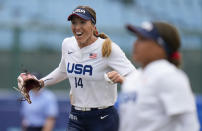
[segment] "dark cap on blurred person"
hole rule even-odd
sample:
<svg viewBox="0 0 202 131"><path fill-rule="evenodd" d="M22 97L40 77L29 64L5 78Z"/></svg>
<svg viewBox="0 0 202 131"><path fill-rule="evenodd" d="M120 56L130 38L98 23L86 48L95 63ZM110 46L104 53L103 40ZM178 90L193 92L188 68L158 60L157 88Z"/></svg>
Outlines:
<svg viewBox="0 0 202 131"><path fill-rule="evenodd" d="M154 40L158 44L162 46L165 50L168 56L169 56L174 52L178 51L178 48L179 50L181 44L180 39L179 33L178 32L176 28L172 25L165 22L143 22L141 26L140 27L131 25L128 25L126 26L128 30L138 36L138 35L143 37L146 38Z"/></svg>
<svg viewBox="0 0 202 131"><path fill-rule="evenodd" d="M72 16L77 16L85 20L90 20L94 23L92 24L96 24L96 20L95 19L91 14L89 11L84 8L76 8L68 17L68 21L71 21L72 20Z"/></svg>

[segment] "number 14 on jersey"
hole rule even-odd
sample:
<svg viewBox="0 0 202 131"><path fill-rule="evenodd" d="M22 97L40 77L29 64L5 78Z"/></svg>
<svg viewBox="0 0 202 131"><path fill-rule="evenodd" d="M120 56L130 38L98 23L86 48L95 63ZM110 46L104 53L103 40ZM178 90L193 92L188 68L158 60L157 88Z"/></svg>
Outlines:
<svg viewBox="0 0 202 131"><path fill-rule="evenodd" d="M75 77L75 87L77 88L78 87L83 88L82 78L79 78Z"/></svg>

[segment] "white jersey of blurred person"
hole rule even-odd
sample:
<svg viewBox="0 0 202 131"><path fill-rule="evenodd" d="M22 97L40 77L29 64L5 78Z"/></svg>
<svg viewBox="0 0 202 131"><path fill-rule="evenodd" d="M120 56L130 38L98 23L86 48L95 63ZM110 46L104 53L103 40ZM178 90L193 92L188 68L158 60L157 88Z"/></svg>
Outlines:
<svg viewBox="0 0 202 131"><path fill-rule="evenodd" d="M187 76L179 67L181 61L180 56L179 50L180 46L180 37L177 30L174 26L169 24L165 22L143 22L142 27L131 26L133 25L127 25L128 30L138 37L134 44L133 53L133 60L141 65L141 69L138 70L137 73L129 75L124 82L122 88L122 95L120 103L120 131L199 131L199 124L197 116L195 101L190 85L189 80Z"/></svg>
<svg viewBox="0 0 202 131"><path fill-rule="evenodd" d="M22 108L21 112L22 116L22 125L23 131L52 131L54 127L55 121L58 114L58 106L56 98L54 94L50 91L46 89L42 89L39 91L38 89L34 89L30 91L30 97L32 101L32 104L28 104L26 101L22 103ZM40 79L41 75L42 74L35 72L30 74L36 75L35 76L39 79Z"/></svg>
<svg viewBox="0 0 202 131"><path fill-rule="evenodd" d="M127 58L124 53L117 44L113 42L103 33L99 34L96 28L96 15L95 11L91 8L87 6L78 6L67 19L71 22L71 28L74 36L70 37L64 39L62 43L62 56L59 65L55 70L45 77L40 80L44 83L44 86L49 86L55 84L68 78L70 82L71 90L71 98L72 110L85 111L89 112L95 109L106 109L113 106L116 100L117 96L117 84L111 84L107 82L104 78L104 74L107 73L108 77L115 83L122 83L125 76L134 71L135 71L135 68ZM76 127L71 127L72 128L84 128L88 130L84 123L79 120L80 114L74 115L71 111L71 116L69 117L71 125L78 124ZM112 122L106 122L109 124L118 124L118 120L115 122L113 122L115 116L112 114L108 114L109 116L108 120L112 120ZM103 128L104 123L107 123L103 120L93 125L99 128ZM107 128L102 130L109 130L113 131L114 126L112 130L109 125ZM95 117L99 117L93 119L97 120L101 117L94 114ZM91 121L90 117L83 119Z"/></svg>

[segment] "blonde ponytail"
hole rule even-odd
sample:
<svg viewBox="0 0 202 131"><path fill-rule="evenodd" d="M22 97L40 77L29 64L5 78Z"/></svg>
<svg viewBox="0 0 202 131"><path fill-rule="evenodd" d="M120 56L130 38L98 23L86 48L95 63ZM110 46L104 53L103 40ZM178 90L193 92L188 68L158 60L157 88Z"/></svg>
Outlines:
<svg viewBox="0 0 202 131"><path fill-rule="evenodd" d="M106 34L102 33L97 35L99 36L98 37L105 39L104 43L103 41L102 50L102 57L109 57L111 53L112 47L111 40L110 39Z"/></svg>

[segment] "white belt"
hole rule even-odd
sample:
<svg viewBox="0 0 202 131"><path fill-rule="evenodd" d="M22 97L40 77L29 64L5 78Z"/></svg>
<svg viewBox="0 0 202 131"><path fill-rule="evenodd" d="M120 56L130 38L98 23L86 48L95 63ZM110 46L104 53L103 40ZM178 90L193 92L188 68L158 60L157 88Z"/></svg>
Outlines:
<svg viewBox="0 0 202 131"><path fill-rule="evenodd" d="M90 111L94 110L105 109L111 106L105 106L94 108L86 107L82 107L72 106L75 110L84 111Z"/></svg>

